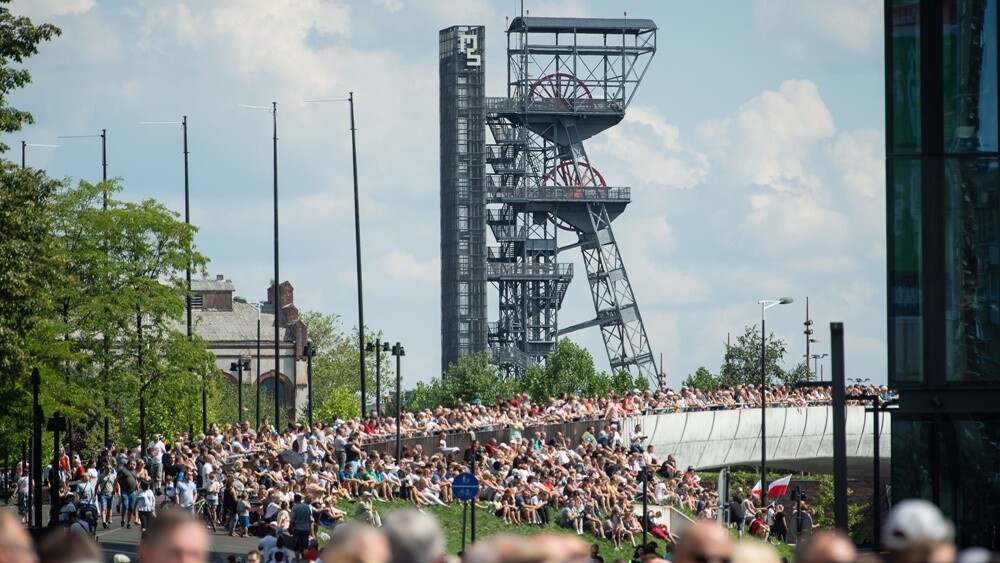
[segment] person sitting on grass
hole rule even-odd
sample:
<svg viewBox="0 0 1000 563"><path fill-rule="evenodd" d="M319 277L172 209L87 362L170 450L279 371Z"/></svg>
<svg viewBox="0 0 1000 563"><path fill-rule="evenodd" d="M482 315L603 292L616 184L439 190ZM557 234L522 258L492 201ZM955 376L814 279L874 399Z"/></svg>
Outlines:
<svg viewBox="0 0 1000 563"><path fill-rule="evenodd" d="M769 541L770 530L765 521L764 510L759 510L756 514L751 524L750 523L749 534L763 541Z"/></svg>

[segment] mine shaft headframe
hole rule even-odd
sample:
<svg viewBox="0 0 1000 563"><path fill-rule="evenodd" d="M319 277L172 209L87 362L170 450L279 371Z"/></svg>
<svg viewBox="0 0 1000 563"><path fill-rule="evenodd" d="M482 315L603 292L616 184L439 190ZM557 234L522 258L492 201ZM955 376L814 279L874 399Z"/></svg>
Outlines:
<svg viewBox="0 0 1000 563"><path fill-rule="evenodd" d="M529 101L536 98L578 100L592 100L598 104L624 112L645 74L656 48L656 24L650 19L534 17L514 17L508 29L508 97Z"/></svg>

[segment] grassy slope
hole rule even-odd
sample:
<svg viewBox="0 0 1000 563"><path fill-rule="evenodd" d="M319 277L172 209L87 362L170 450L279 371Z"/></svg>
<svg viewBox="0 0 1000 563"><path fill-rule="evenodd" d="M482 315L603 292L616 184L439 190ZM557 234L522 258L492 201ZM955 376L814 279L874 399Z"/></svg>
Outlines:
<svg viewBox="0 0 1000 563"><path fill-rule="evenodd" d="M523 536L529 536L545 532L573 534L571 532L552 524L546 528L522 525L516 526L506 526L501 519L490 514L481 508L477 513L477 541L500 534L507 533ZM456 554L461 550L462 528L462 508L456 505L446 507L434 506L424 510L435 516L443 527L447 540L446 549L449 554ZM600 554L606 561L611 562L616 558L631 559L632 549L626 542L620 551L615 550L613 542L596 538L591 535L584 535L584 540L591 543L596 542L600 545ZM412 508L412 504L403 502L383 503L376 502L375 507L383 517L391 511L406 508ZM339 507L350 515L354 513L355 507L353 503L342 502ZM467 521L466 535L468 544L469 530ZM550 516L557 517L556 513L550 510ZM656 538L649 537L650 542Z"/></svg>
<svg viewBox="0 0 1000 563"><path fill-rule="evenodd" d="M518 526L506 526L501 519L490 514L481 508L477 513L477 541L503 533L507 533L522 536L530 536L545 532L566 534L574 533L553 524L546 528L522 525ZM455 505L446 507L434 506L424 510L436 517L443 527L446 538L446 551L450 554L457 554L462 548L462 510L460 506ZM621 557L627 561L631 560L633 550L626 542L621 550L615 550L613 542L596 538L591 535L586 535L582 538L589 543L597 542L600 546L600 554L609 563ZM383 517L394 510L412 508L412 504L398 501L391 503L375 503L375 507ZM780 556L790 562L794 561L794 550L787 543L774 541L772 545L776 548ZM355 503L341 502L339 508L347 512L349 516L354 515ZM664 543L650 536L647 540L656 542L662 547ZM470 523L467 520L466 539L468 545ZM550 511L550 516L557 517L556 513ZM734 529L732 533L734 540L737 536Z"/></svg>

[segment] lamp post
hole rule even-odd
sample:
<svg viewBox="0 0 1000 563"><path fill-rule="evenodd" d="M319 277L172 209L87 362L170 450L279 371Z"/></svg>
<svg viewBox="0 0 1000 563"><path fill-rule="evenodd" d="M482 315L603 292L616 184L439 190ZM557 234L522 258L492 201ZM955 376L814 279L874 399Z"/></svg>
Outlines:
<svg viewBox="0 0 1000 563"><path fill-rule="evenodd" d="M813 373L817 374L819 373L818 368L818 360L828 357L829 355L827 352L822 354L811 354L809 357L813 360L814 364Z"/></svg>
<svg viewBox="0 0 1000 563"><path fill-rule="evenodd" d="M793 302L792 298L784 297L777 300L761 300L757 302L761 307L761 336L762 340L761 347L761 446L761 492L760 496L761 506L765 506L767 493L766 470L766 390L767 386L766 367L766 339L765 324L766 310L774 306L789 304Z"/></svg>
<svg viewBox="0 0 1000 563"><path fill-rule="evenodd" d="M21 143L21 168L24 169L26 168L26 147L35 147L58 148L60 145L47 144L43 144L29 143L22 140Z"/></svg>
<svg viewBox="0 0 1000 563"><path fill-rule="evenodd" d="M382 395L381 388L381 377L380 373L381 355L382 351L390 352L390 345L386 342L381 342L380 338L376 338L374 343L368 342L365 347L367 352L375 351L376 359L376 400L375 407L377 416L382 416L381 405L381 399Z"/></svg>
<svg viewBox="0 0 1000 563"><path fill-rule="evenodd" d="M303 352L307 359L307 382L308 390L307 394L308 410L308 423L311 432L313 425L313 367L313 359L316 354L316 350L311 341L307 341L306 345L303 350Z"/></svg>
<svg viewBox="0 0 1000 563"><path fill-rule="evenodd" d="M250 371L250 364L249 359L240 358L240 359L231 363L230 370L234 370L238 372L238 377L237 381L238 385L238 416L237 425L241 427L243 420L243 371L245 370Z"/></svg>
<svg viewBox="0 0 1000 563"><path fill-rule="evenodd" d="M261 390L260 386L261 366L261 312L263 303L260 301L249 301L242 297L236 295L234 302L249 304L256 308L257 316L256 356L256 377L254 378L255 386L255 429L259 431L261 418L260 413L260 394Z"/></svg>
<svg viewBox="0 0 1000 563"><path fill-rule="evenodd" d="M59 499L60 482L59 461L59 451L60 445L59 434L66 430L66 419L56 410L53 415L47 422L47 430L53 432L53 455L51 467L49 475L50 493L50 499ZM57 516L56 510L57 503L53 502L49 513L54 521Z"/></svg>
<svg viewBox="0 0 1000 563"><path fill-rule="evenodd" d="M107 129L102 129L100 134L90 135L72 135L58 136L58 138L68 139L101 138L102 172L102 183L107 181L107 172L108 168L107 155ZM104 443L105 447L109 447L109 437L110 425L107 413L110 407L107 387L109 376L106 360L102 372L102 377L105 383L104 398L104 402L105 414L103 422ZM102 190L102 210L106 212L108 205L108 194L106 186ZM103 339L105 353L108 353L110 349L110 343L106 334Z"/></svg>
<svg viewBox="0 0 1000 563"><path fill-rule="evenodd" d="M274 327L274 398L274 427L276 432L280 432L280 410L279 393L280 365L279 318L280 314L279 299L280 282L279 267L279 216L278 201L277 124L276 118L277 110L275 101L270 107L266 106L239 105L244 108L269 110L272 114L273 140L272 150L273 154L273 217L274 243L273 247L274 297L274 312L275 316Z"/></svg>
<svg viewBox="0 0 1000 563"><path fill-rule="evenodd" d="M30 468L30 477L32 488L29 494L33 495L31 501L33 516L33 523L36 530L42 530L42 510L43 496L42 473L42 424L45 419L43 409L39 404L40 386L40 373L38 368L33 368L31 373L32 395L32 436Z"/></svg>
<svg viewBox="0 0 1000 563"><path fill-rule="evenodd" d="M406 354L403 347L398 341L391 349L391 354L396 357L396 448L395 457L397 465L401 456L401 437L400 432L402 401L401 379L400 358Z"/></svg>
<svg viewBox="0 0 1000 563"><path fill-rule="evenodd" d="M350 121L352 157L356 252L357 285L359 318L358 322L359 340L359 367L361 402L361 413L363 420L367 415L367 388L365 354L366 348L363 299L363 283L361 245L358 174L353 92L349 92L349 97L345 99L306 100L307 103L341 102L348 101L350 109Z"/></svg>
<svg viewBox="0 0 1000 563"><path fill-rule="evenodd" d="M184 190L184 216L185 224L190 226L189 158L187 118L185 114L180 121L153 121L139 122L143 125L181 125L182 131L182 143ZM186 267L186 334L188 339L192 339L192 282L191 249L189 245L188 252L188 259ZM202 373L202 412L203 432L207 432L208 428L207 421L207 374Z"/></svg>

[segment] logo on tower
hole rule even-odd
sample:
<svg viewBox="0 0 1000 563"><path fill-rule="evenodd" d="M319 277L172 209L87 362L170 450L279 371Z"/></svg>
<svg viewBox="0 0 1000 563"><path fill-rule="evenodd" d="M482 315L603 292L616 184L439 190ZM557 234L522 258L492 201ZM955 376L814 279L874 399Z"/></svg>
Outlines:
<svg viewBox="0 0 1000 563"><path fill-rule="evenodd" d="M460 49L465 50L466 60L467 67L479 67L482 63L482 56L479 52L478 40L478 36L474 34L461 34L459 38L460 40Z"/></svg>

